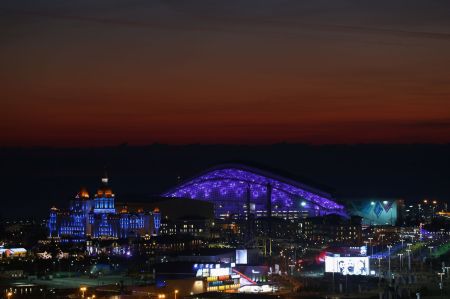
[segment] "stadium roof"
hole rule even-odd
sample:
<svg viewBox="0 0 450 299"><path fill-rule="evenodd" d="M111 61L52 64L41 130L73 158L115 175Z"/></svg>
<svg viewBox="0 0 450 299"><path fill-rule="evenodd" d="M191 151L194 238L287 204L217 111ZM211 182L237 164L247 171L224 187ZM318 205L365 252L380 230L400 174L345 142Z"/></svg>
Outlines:
<svg viewBox="0 0 450 299"><path fill-rule="evenodd" d="M228 164L222 164L209 169L192 178L181 183L167 192L162 196L173 197L180 197L209 200L212 190L220 189L220 194L224 196L231 192L238 198L242 198L244 191L250 186L253 198L257 198L267 191L267 186L270 185L272 189L272 202L279 203L288 208L295 208L293 198L301 199L306 201L317 209L324 209L326 213L334 211L338 213L343 211L343 206L337 203L332 199L332 195L328 192L311 185L300 182L291 178L285 177L267 170L237 163L232 163Z"/></svg>

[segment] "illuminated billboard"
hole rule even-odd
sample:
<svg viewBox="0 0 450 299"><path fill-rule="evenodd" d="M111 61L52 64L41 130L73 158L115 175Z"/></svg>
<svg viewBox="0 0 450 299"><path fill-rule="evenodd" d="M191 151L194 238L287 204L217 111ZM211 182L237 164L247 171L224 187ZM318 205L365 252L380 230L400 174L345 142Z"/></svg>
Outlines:
<svg viewBox="0 0 450 299"><path fill-rule="evenodd" d="M339 273L343 275L369 275L370 271L369 267L369 257L347 257L325 256L325 272L330 272Z"/></svg>
<svg viewBox="0 0 450 299"><path fill-rule="evenodd" d="M231 268L233 264L194 264L194 266L193 267L196 273L196 277L209 277L213 276L214 277L226 275L230 275L232 271Z"/></svg>
<svg viewBox="0 0 450 299"><path fill-rule="evenodd" d="M248 254L246 249L239 249L237 250L236 251L236 264L247 264L248 262Z"/></svg>
<svg viewBox="0 0 450 299"><path fill-rule="evenodd" d="M347 207L350 214L362 217L362 221L364 225L395 225L397 221L398 215L397 199L353 199L347 201Z"/></svg>

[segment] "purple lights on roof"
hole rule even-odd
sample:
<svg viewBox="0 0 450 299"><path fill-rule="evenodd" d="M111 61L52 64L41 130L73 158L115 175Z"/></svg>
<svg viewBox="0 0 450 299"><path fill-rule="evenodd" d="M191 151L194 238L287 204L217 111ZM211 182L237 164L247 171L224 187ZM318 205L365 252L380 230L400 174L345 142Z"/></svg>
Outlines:
<svg viewBox="0 0 450 299"><path fill-rule="evenodd" d="M247 188L250 188L251 202L255 204L255 210L266 211L267 189L267 185L270 184L272 188L272 194L271 198L273 211L298 212L301 210L307 210L314 211L315 215L322 215L332 213L345 214L343 206L338 204L331 199L331 195L319 190L314 189L297 182L260 170L241 165L237 165L233 164L214 169L204 173L190 180L179 185L163 195L167 197L182 197L209 201L215 203L216 214L227 213L241 214L245 212L245 207L247 192Z"/></svg>

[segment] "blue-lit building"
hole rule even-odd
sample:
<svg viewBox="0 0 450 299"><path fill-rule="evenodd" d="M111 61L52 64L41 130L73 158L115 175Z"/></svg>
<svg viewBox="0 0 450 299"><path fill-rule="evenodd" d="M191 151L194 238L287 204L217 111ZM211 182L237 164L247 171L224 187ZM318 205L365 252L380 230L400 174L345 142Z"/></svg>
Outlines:
<svg viewBox="0 0 450 299"><path fill-rule="evenodd" d="M108 184L108 177L103 177L101 186L92 199L86 189L82 188L71 201L68 210L60 210L54 207L50 211L50 215L48 225L50 238L58 238L62 241L68 241L81 242L87 239L116 239L149 235L157 235L160 227L161 217L158 209L151 211L145 211L142 209L130 212L126 206L116 209L115 196Z"/></svg>
<svg viewBox="0 0 450 299"><path fill-rule="evenodd" d="M320 187L313 186L287 176L278 174L272 171L235 163L219 165L181 183L162 195L163 197L181 198L206 201L214 204L215 218L221 219L232 218L247 218L247 215L252 214L257 217L277 217L287 219L291 219L322 216L330 214L336 214L347 217L344 206L336 201L331 194Z"/></svg>

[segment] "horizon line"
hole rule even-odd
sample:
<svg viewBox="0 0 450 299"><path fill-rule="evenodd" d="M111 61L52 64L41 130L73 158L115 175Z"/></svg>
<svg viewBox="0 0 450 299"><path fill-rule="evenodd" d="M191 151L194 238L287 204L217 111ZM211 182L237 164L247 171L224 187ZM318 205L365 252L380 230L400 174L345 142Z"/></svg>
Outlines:
<svg viewBox="0 0 450 299"><path fill-rule="evenodd" d="M91 149L114 148L134 148L158 146L178 147L201 146L235 146L258 147L289 145L316 147L337 146L374 146L381 145L404 146L409 146L413 145L417 146L421 145L434 146L446 146L450 145L450 142L400 142L396 143L380 142L367 142L345 143L318 143L296 142L289 142L262 143L203 143L199 142L195 143L162 143L156 142L144 144L130 144L126 142L117 144L93 145L82 145L84 146L68 145L12 145L0 146L0 150L23 149Z"/></svg>

